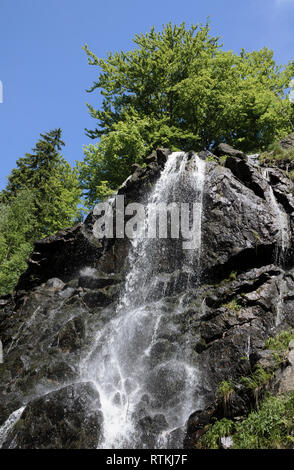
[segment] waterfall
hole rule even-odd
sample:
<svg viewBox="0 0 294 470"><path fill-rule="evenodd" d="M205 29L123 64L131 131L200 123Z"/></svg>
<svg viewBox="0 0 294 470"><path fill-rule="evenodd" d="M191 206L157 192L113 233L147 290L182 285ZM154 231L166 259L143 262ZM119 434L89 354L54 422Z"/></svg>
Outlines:
<svg viewBox="0 0 294 470"><path fill-rule="evenodd" d="M189 415L198 407L200 379L199 372L195 364L195 354L189 344L189 331L181 332L181 323L184 312L184 302L186 291L192 283L199 283L201 263L201 221L203 206L203 196L205 177L205 163L196 155L191 156L182 152L175 152L170 155L162 172L149 197L146 208L148 219L140 235L133 239L128 257L128 271L123 292L117 306L116 314L98 334L82 372L85 379L94 381L100 394L102 414L104 418L103 441L98 444L102 448L161 448L173 446L178 449L183 445L184 427ZM194 220L192 240L188 241L181 238L164 238L143 236L148 230L148 222L155 216L154 210L159 203L194 203ZM192 249L186 249L184 244L190 242Z"/></svg>
<svg viewBox="0 0 294 470"><path fill-rule="evenodd" d="M288 215L282 210L281 209L279 204L277 201L272 188L270 185L269 192L270 200L274 214L276 215L276 221L278 226L279 232L279 244L283 254L285 251L289 246L290 241L289 234L289 226Z"/></svg>
<svg viewBox="0 0 294 470"><path fill-rule="evenodd" d="M245 351L247 359L249 360L251 352L251 335L249 334L247 339L246 352Z"/></svg>
<svg viewBox="0 0 294 470"><path fill-rule="evenodd" d="M25 408L26 407L21 407L21 408L17 410L12 413L11 414L5 422L0 428L0 449L8 436L9 433L17 422L18 422Z"/></svg>
<svg viewBox="0 0 294 470"><path fill-rule="evenodd" d="M284 298L287 292L287 283L283 276L282 276L277 284L277 288L279 293L278 295L276 307L276 315L275 326L276 328L281 324L283 320L284 302Z"/></svg>
<svg viewBox="0 0 294 470"><path fill-rule="evenodd" d="M253 154L247 155L247 160L250 165L258 167L259 165L259 158L260 154L256 153L257 154Z"/></svg>
<svg viewBox="0 0 294 470"><path fill-rule="evenodd" d="M266 196L272 210L277 225L279 237L278 241L278 245L279 249L276 253L276 263L280 262L283 264L285 254L290 245L290 230L288 214L283 210L277 200L271 185L269 184L268 194ZM268 171L264 169L263 175L269 183Z"/></svg>

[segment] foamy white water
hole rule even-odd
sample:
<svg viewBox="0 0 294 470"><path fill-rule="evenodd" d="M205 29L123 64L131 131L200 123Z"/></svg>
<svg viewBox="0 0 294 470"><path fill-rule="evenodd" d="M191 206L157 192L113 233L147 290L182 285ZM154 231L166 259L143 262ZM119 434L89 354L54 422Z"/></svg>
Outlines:
<svg viewBox="0 0 294 470"><path fill-rule="evenodd" d="M182 446L183 433L178 432L185 424L191 412L197 408L199 376L199 372L192 362L189 346L189 335L185 334L184 341L181 345L178 339L180 334L178 316L183 312L183 300L191 274L195 270L200 272L201 242L201 222L203 206L203 194L205 178L205 163L196 156L189 159L187 153L175 152L169 158L149 198L147 209L148 216L152 218L155 204L176 202L181 203L197 203L196 218L192 237L193 249L185 250L181 239L165 239L137 237L133 239L128 258L129 269L126 279L124 291L118 305L116 315L98 334L86 364L83 365L83 376L95 383L100 394L102 412L104 419L102 448L125 448L168 447L172 431L178 431L177 448ZM175 286L182 282L183 297L178 296L169 304L165 298L167 288L169 296L174 294ZM181 275L188 274L182 280Z"/></svg>
<svg viewBox="0 0 294 470"><path fill-rule="evenodd" d="M19 420L25 408L26 407L21 407L21 408L17 410L10 414L10 415L3 425L0 428L0 449L8 436L9 432L11 431L13 427Z"/></svg>
<svg viewBox="0 0 294 470"><path fill-rule="evenodd" d="M277 262L281 261L283 264L283 258L286 251L289 248L291 240L290 235L291 234L289 218L287 213L283 209L278 202L275 195L273 189L269 183L269 189L266 195L267 199L269 203L274 216L278 230L279 237L278 240L278 245L280 248L280 254L277 250ZM269 182L268 171L264 169L263 175Z"/></svg>

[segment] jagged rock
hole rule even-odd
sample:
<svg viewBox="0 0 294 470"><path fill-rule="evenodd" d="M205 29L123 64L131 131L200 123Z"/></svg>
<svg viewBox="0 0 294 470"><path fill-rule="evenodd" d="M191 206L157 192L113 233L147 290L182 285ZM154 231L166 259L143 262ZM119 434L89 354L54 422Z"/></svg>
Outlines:
<svg viewBox="0 0 294 470"><path fill-rule="evenodd" d="M225 163L225 166L230 169L235 176L249 188L259 197L265 199L265 193L267 189L267 184L264 178L256 172L252 166L248 164L245 160L236 157L228 156Z"/></svg>
<svg viewBox="0 0 294 470"><path fill-rule="evenodd" d="M132 163L131 168L132 173L135 173L137 171L139 172L144 169L138 164L133 164Z"/></svg>
<svg viewBox="0 0 294 470"><path fill-rule="evenodd" d="M288 150L294 147L294 133L291 133L291 134L280 140L279 145L286 150Z"/></svg>
<svg viewBox="0 0 294 470"><path fill-rule="evenodd" d="M201 160L206 160L208 156L209 157L213 157L214 155L213 153L207 150L203 150L198 153L199 158L203 159Z"/></svg>
<svg viewBox="0 0 294 470"><path fill-rule="evenodd" d="M251 355L251 360L253 360L253 362L257 364L258 363L263 369L268 370L274 370L276 367L276 360L274 355L272 351L268 350L258 350L256 353Z"/></svg>
<svg viewBox="0 0 294 470"><path fill-rule="evenodd" d="M246 156L242 151L234 149L233 147L227 144L223 143L220 143L214 150L214 154L219 157L222 156L226 156L237 157L242 159L246 159Z"/></svg>
<svg viewBox="0 0 294 470"><path fill-rule="evenodd" d="M163 167L164 167L165 164L168 158L168 157L171 153L172 152L168 149L160 148L156 150L157 157L157 161L160 166Z"/></svg>
<svg viewBox="0 0 294 470"><path fill-rule="evenodd" d="M213 417L245 415L252 405L252 398L241 388L234 391L225 411L223 404L216 401L216 390L222 380L232 380L237 383L241 376L248 375L258 362L265 367L273 367L269 353L263 350L265 340L282 329L293 327L294 290L293 247L286 250L282 266L277 255L280 249L279 221L268 196L270 190L289 219L289 230L293 231L293 185L282 171L270 168L265 176L263 170L248 164L241 152L221 145L217 155L227 155L225 167L207 159L203 200L201 262L201 274L194 262L195 272L182 269L183 250L178 249L180 242L176 239L172 252L147 251L146 256L150 263L159 258L157 278L146 295L146 316L133 335L127 330L123 332L125 339L122 349L132 341L133 347L128 355L147 361L150 367L145 386L148 394L137 409L136 420L146 447L155 444L159 433L166 430L166 423L158 407L164 410L173 405L175 398L185 404L184 389L185 374L182 362L183 351L189 347L189 367L195 367L199 376L195 393L203 397L200 406L194 396L192 402L198 411L189 418L186 445L193 447ZM116 322L117 302L124 285L130 242L125 239L97 240L92 232L97 216L91 213L83 223L36 243L27 272L21 277L16 291L13 295L0 298L0 324L5 362L0 367L0 425L14 411L27 403L26 412L6 444L18 447L63 448L69 446L76 448L97 446L101 426L100 413L97 426L90 419L86 438L79 423L85 418L86 406L82 404L76 421L72 421L76 403L80 403L79 392L74 391L67 385L80 380L80 362L90 354L94 364L107 362L107 351L101 357L101 351L113 340L107 328L113 318ZM117 192L125 198L125 203L146 201L170 154L167 149L157 149L147 160L146 168L134 167L134 171ZM292 356L290 351L281 385L283 391L291 386ZM177 423L167 446L173 446L182 441L183 428ZM64 399L69 399L68 422L74 426L67 426L61 411L54 411L59 402L64 404ZM157 311L159 298L161 309L153 331L149 331L152 318ZM124 384L128 393L138 385L131 382ZM194 152L189 152L187 168L191 168ZM53 423L49 428L50 412L55 413ZM94 416L100 411L96 400ZM143 356L138 345L146 347ZM191 192L184 193L190 203ZM117 321L115 328L122 329L121 323ZM92 392L84 394L91 400Z"/></svg>
<svg viewBox="0 0 294 470"><path fill-rule="evenodd" d="M272 187L275 195L278 201L283 207L288 214L292 214L294 211L294 183L290 179L286 177L283 171L277 168L269 168L265 171L267 172L267 176Z"/></svg>
<svg viewBox="0 0 294 470"><path fill-rule="evenodd" d="M100 272L92 268L86 268L81 271L79 278L79 286L84 288L93 289L97 289L106 287L121 282L121 278L117 275L108 275L105 273Z"/></svg>
<svg viewBox="0 0 294 470"><path fill-rule="evenodd" d="M59 331L58 336L58 347L66 351L73 351L77 349L82 347L85 336L85 326L82 317L76 317L76 318L66 323L64 327Z"/></svg>
<svg viewBox="0 0 294 470"><path fill-rule="evenodd" d="M140 428L142 442L149 448L155 448L156 443L157 439L159 433L168 427L168 424L163 414L156 414L154 417L146 416L142 418L138 421L139 430Z"/></svg>
<svg viewBox="0 0 294 470"><path fill-rule="evenodd" d="M93 263L93 259L100 257L103 249L101 245L95 241L93 236L87 236L86 225L79 224L74 227L69 229L60 231L56 235L48 237L35 243L34 250L28 261L28 269L20 278L18 283L17 290L27 290L39 285L47 280L55 277L65 281L72 279L77 271L83 267L88 260L89 264Z"/></svg>
<svg viewBox="0 0 294 470"><path fill-rule="evenodd" d="M146 158L146 163L148 164L153 163L157 163L157 154L158 153L154 152L152 154L147 157Z"/></svg>
<svg viewBox="0 0 294 470"><path fill-rule="evenodd" d="M100 406L99 394L91 382L71 385L54 392L48 394L29 403L26 407L20 419L13 428L9 434L2 448L35 449L48 449L52 448L59 449L96 449L101 435L103 417L99 410Z"/></svg>
<svg viewBox="0 0 294 470"><path fill-rule="evenodd" d="M54 279L49 279L46 284L48 286L46 287L52 288L56 290L60 290L64 288L65 284L64 282L57 278L52 278Z"/></svg>
<svg viewBox="0 0 294 470"><path fill-rule="evenodd" d="M208 164L206 188L204 199L205 210L203 219L202 242L203 247L202 254L202 263L204 276L211 281L226 277L233 271L244 271L272 263L273 254L277 241L277 228L275 216L271 214L267 201L258 196L233 175L230 169L213 164Z"/></svg>

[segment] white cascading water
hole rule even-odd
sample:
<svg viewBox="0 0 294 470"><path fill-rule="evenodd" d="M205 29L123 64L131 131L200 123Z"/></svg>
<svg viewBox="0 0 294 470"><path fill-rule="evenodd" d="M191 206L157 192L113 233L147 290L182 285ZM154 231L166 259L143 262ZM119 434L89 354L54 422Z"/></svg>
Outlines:
<svg viewBox="0 0 294 470"><path fill-rule="evenodd" d="M259 166L259 158L260 154L256 153L257 154L253 154L247 155L247 160L249 164L257 167Z"/></svg>
<svg viewBox="0 0 294 470"><path fill-rule="evenodd" d="M201 225L205 171L205 162L195 155L191 157L182 152L175 152L170 155L164 168L149 197L147 208L148 215L152 213L155 204L175 202L196 203L197 222L193 228L193 250L183 249L183 240L137 237L133 239L128 258L129 271L126 277L125 288L118 305L116 314L98 334L86 362L82 366L84 378L93 381L99 390L104 421L103 428L103 440L98 444L102 448L162 448L172 446L178 448L183 445L184 426L190 414L197 408L199 397L199 372L196 367L194 353L189 346L189 332L181 332L181 315L184 309L183 301L190 282L197 283L200 277Z"/></svg>
<svg viewBox="0 0 294 470"><path fill-rule="evenodd" d="M276 262L280 261L283 265L283 260L285 252L290 245L290 235L291 231L290 230L289 219L288 215L280 206L276 198L273 190L270 184L269 185L268 193L266 195L269 203L274 215L278 230L279 236L278 244L280 251L277 250L276 255ZM269 183L268 171L264 169L263 175Z"/></svg>
<svg viewBox="0 0 294 470"><path fill-rule="evenodd" d="M291 233L289 217L287 213L281 208L276 198L273 189L269 183L269 189L267 195L268 202L269 202L275 218L278 229L279 238L278 241L278 247L276 250L275 262L283 266L285 261L285 257L287 250L291 244ZM279 281L277 288L279 292L276 305L276 312L275 327L277 328L282 323L283 317L284 304L285 286L285 282L282 275ZM270 184L270 180L267 168L263 171L263 175Z"/></svg>
<svg viewBox="0 0 294 470"><path fill-rule="evenodd" d="M272 188L270 185L269 191L270 199L273 210L276 216L276 219L279 230L280 241L280 246L283 254L285 251L289 246L290 241L289 232L290 234L289 226L289 222L287 213L282 210L281 210L280 206L277 201Z"/></svg>
<svg viewBox="0 0 294 470"><path fill-rule="evenodd" d="M21 408L17 410L10 414L8 418L0 428L0 448L1 448L5 441L9 433L17 422L18 422L25 408L26 407L21 407ZM10 447L12 447L14 443L12 443Z"/></svg>
<svg viewBox="0 0 294 470"><path fill-rule="evenodd" d="M276 306L276 314L275 327L277 328L281 324L283 320L284 304L284 297L287 295L288 289L287 283L283 275L280 278L278 284L277 282L278 296Z"/></svg>

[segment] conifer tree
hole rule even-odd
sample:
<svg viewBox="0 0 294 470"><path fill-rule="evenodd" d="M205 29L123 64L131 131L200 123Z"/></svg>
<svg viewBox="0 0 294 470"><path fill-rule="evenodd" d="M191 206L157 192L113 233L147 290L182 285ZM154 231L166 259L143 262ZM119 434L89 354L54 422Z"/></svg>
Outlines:
<svg viewBox="0 0 294 470"><path fill-rule="evenodd" d="M9 293L15 286L21 273L27 268L26 260L33 246L33 236L36 225L36 220L34 214L34 194L28 190L19 190L18 193L10 198L9 204L0 203L0 295Z"/></svg>
<svg viewBox="0 0 294 470"><path fill-rule="evenodd" d="M0 203L7 205L18 195L20 191L29 190L33 195L33 215L36 220L32 236L34 238L41 238L52 234L60 229L72 225L79 216L80 189L78 180L75 172L59 153L65 144L61 139L61 129L56 129L44 134L41 134L41 138L33 149L33 153L28 153L17 161L16 167L8 178L7 188L0 193Z"/></svg>

